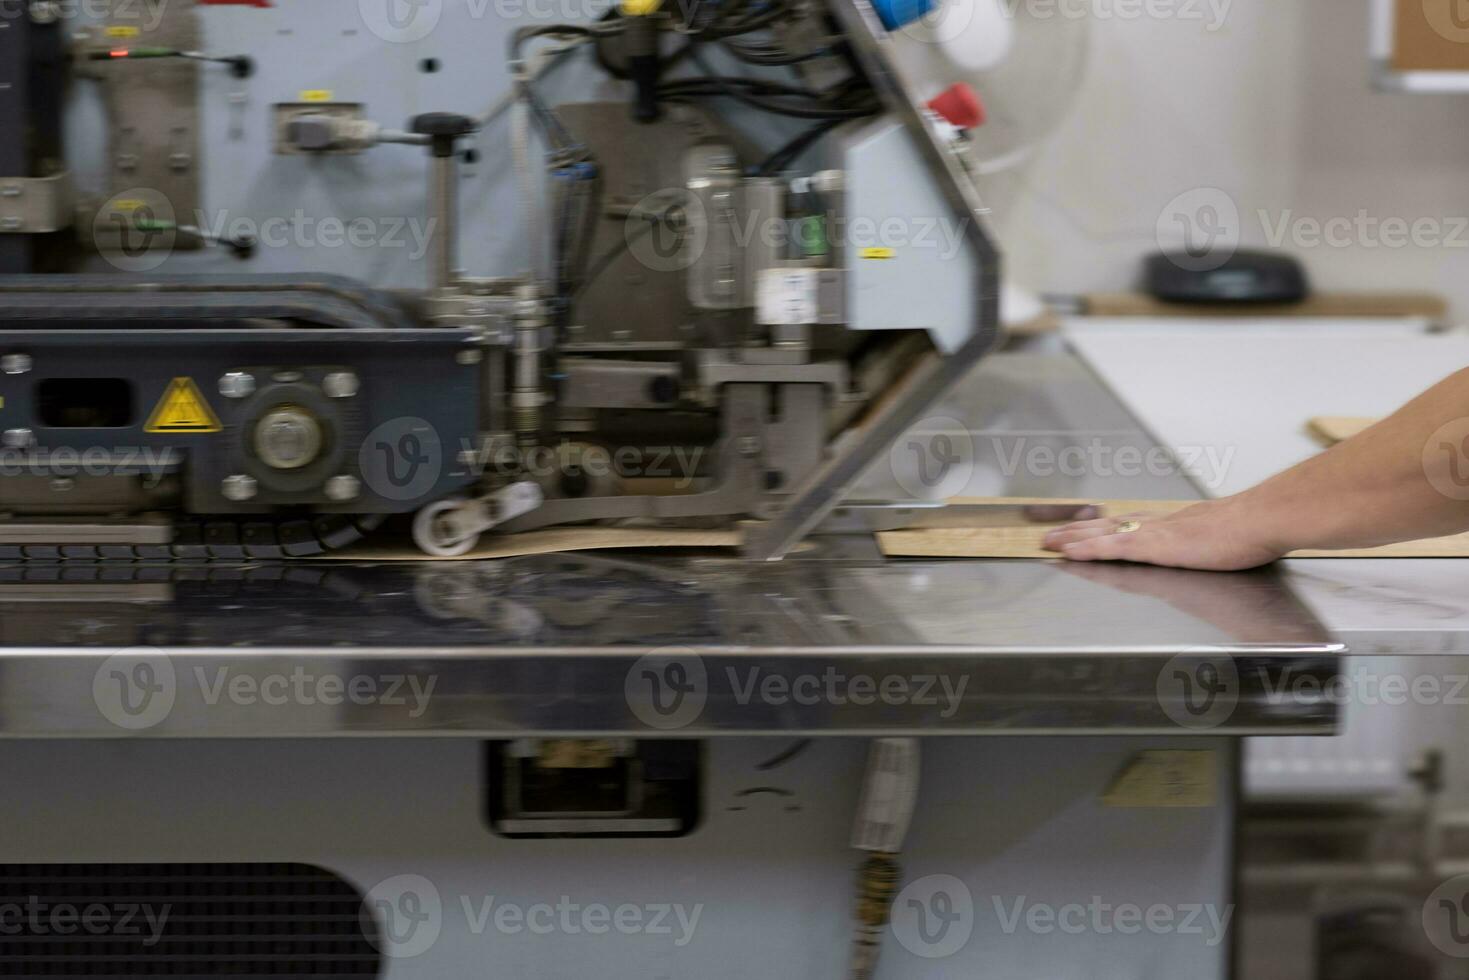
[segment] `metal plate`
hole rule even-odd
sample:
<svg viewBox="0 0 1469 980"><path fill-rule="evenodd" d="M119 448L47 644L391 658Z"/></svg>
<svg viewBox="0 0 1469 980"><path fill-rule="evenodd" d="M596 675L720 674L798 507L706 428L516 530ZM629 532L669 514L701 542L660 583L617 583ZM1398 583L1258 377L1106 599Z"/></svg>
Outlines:
<svg viewBox="0 0 1469 980"><path fill-rule="evenodd" d="M1336 707L1270 695L1281 670L1329 679L1339 648L1271 573L1232 575L1169 573L1161 585L1147 569L1110 568L1104 576L1053 563L792 561L779 565L655 556L542 555L496 562L210 566L161 566L67 563L0 566L0 734L59 736L280 736L408 734L609 733L688 736L727 733L974 733L1119 732L1183 734L1330 733ZM1236 678L1225 712L1194 718L1179 711L1178 671L1207 680L1221 673Z"/></svg>

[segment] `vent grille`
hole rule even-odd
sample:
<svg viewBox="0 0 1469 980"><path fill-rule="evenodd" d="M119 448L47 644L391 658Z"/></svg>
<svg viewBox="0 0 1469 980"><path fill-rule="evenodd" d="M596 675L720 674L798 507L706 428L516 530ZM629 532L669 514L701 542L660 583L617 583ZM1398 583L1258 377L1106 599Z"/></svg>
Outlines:
<svg viewBox="0 0 1469 980"><path fill-rule="evenodd" d="M55 978L201 978L264 977L357 978L378 976L382 964L372 929L360 916L363 897L351 884L324 870L303 864L0 864L0 977Z"/></svg>

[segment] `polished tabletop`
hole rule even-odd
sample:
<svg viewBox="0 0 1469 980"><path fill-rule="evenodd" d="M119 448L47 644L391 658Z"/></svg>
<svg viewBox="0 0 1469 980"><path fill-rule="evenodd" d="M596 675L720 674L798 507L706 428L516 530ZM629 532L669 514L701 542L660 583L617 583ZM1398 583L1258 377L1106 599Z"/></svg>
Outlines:
<svg viewBox="0 0 1469 980"><path fill-rule="evenodd" d="M1447 601L1415 601L1378 583L1366 562L1353 569L1296 563L1284 569L1227 575L1053 561L885 561L865 541L829 538L781 563L749 563L721 553L611 552L524 557L488 562L19 563L0 565L0 735L179 736L568 733L580 734L1161 732L1191 734L1330 732L1337 712L1279 679L1332 676L1351 632L1334 628L1341 609L1301 602L1289 582L1328 582L1327 593L1367 598L1357 626L1423 643L1458 630ZM1185 472L1044 469L1014 463L1079 445L1105 458L1154 446L1149 436L1079 362L1062 354L1008 354L992 357L917 428L966 435L974 451L962 495L1175 499L1197 495ZM673 723L641 701L640 678L695 697L700 710ZM434 694L418 706L340 695L336 686L359 681L381 696L390 685L411 692L414 680ZM898 497L904 475L892 461L878 461L857 495ZM1228 710L1195 716L1198 690L1221 694ZM329 697L302 695L301 675L328 688ZM266 692L285 682L296 684L274 705ZM165 691L165 713L145 695Z"/></svg>

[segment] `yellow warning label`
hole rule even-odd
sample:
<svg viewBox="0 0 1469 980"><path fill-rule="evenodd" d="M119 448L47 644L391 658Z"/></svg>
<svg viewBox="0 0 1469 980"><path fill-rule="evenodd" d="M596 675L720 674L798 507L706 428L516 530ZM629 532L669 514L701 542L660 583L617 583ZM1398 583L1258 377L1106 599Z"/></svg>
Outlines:
<svg viewBox="0 0 1469 980"><path fill-rule="evenodd" d="M135 38L140 36L141 32L140 28L133 26L127 26L115 25L105 28L105 35L111 38Z"/></svg>
<svg viewBox="0 0 1469 980"><path fill-rule="evenodd" d="M317 89L319 90L302 90L299 94L299 101L310 103L324 103L333 101L334 95L333 90Z"/></svg>
<svg viewBox="0 0 1469 980"><path fill-rule="evenodd" d="M114 213L118 213L131 212L141 210L147 207L147 201L139 199L119 199L111 202L111 206Z"/></svg>
<svg viewBox="0 0 1469 980"><path fill-rule="evenodd" d="M861 249L860 254L861 258L866 259L886 260L896 257L896 250L892 248L880 247L869 247Z"/></svg>
<svg viewBox="0 0 1469 980"><path fill-rule="evenodd" d="M151 433L178 433L187 432L210 433L222 431L221 423L191 378L177 376L170 384L145 423L145 431Z"/></svg>

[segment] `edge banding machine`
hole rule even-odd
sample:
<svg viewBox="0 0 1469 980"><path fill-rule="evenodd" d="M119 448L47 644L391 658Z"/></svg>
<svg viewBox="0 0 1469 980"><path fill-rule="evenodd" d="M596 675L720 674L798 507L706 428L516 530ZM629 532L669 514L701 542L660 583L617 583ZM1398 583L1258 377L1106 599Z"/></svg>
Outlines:
<svg viewBox="0 0 1469 980"><path fill-rule="evenodd" d="M412 540L429 555L463 555L487 532L633 520L700 526L754 517L745 548L753 558L779 558L824 518L880 453L998 341L998 262L962 152L979 107L964 86L922 105L890 57L904 12L858 0L733 1L680 7L628 4L586 24L538 24L515 31L505 63L512 76L520 163L539 202L530 223L547 237L549 273L478 279L460 271L461 175L466 143L489 118L430 111L391 131L366 118L371 106L305 102L273 105L275 153L346 158L392 142L430 156L426 211L433 220L423 289L384 289L335 275L161 272L159 266L202 250L233 251L246 271L261 243L189 223L200 180L185 126L201 73L226 73L239 88L259 77L259 53L197 51L199 8L172 4L144 31L113 22L84 36L32 17L28 111L0 115L0 131L24 153L0 153L7 264L31 272L0 277L0 381L6 478L0 481L0 550L16 557L236 558L310 556L354 542L392 515L412 515ZM60 103L49 85L98 85L115 118L108 149L130 186L107 197L81 192L60 151ZM585 54L630 94L624 101L550 104L540 84L548 63ZM746 127L802 127L775 151L753 149ZM948 228L956 248L928 247L914 228Z"/></svg>

